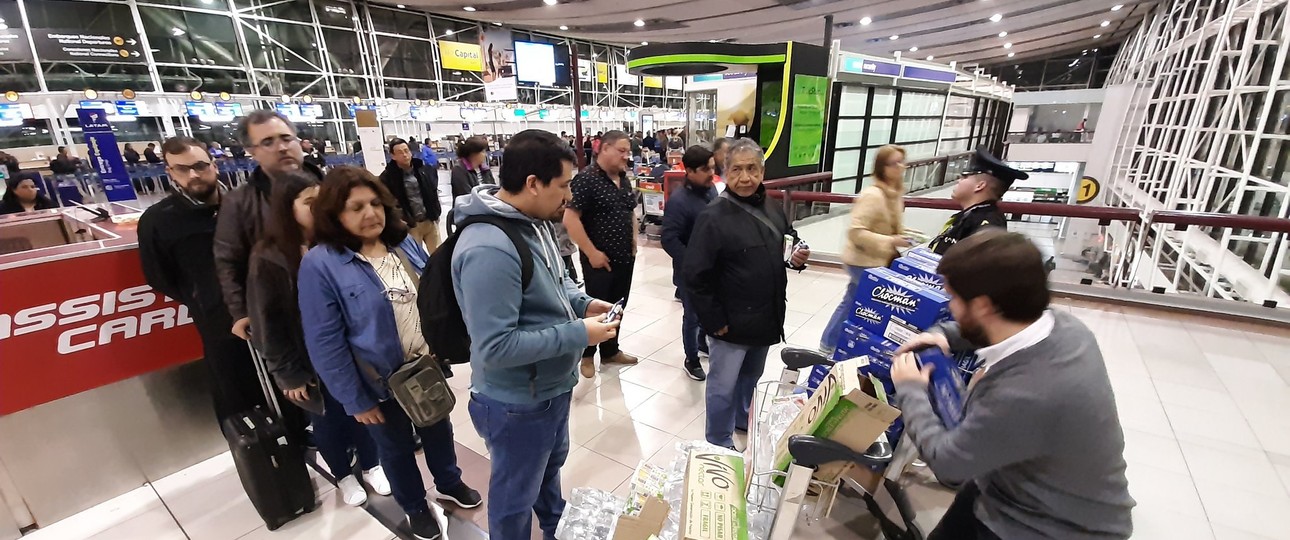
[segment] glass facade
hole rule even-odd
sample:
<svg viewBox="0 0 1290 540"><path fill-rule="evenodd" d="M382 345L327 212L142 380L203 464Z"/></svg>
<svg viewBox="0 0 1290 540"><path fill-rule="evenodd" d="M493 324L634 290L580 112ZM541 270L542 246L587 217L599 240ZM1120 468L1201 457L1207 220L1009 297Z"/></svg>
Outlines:
<svg viewBox="0 0 1290 540"><path fill-rule="evenodd" d="M237 99L258 98L265 108L285 95L295 98L306 96L323 105L323 117L309 126L321 133L353 133L347 102L371 99L484 102L483 82L478 72L443 68L439 41L478 44L482 23L352 0L0 0L0 24L21 32L33 46L18 42L17 53L0 54L0 91L41 92L94 90L179 93L202 92L209 97L226 91ZM621 84L611 65L606 81L580 80L584 106L684 108L682 89L667 89ZM625 63L627 48L490 25L490 30L507 31L514 40L544 42L572 48L594 73L594 62ZM69 30L113 38L106 55L70 55L53 36ZM567 88L521 86L518 104L572 105L572 91ZM0 139L39 135L47 122L35 120L32 126L5 127ZM121 57L109 53L119 46Z"/></svg>
<svg viewBox="0 0 1290 540"><path fill-rule="evenodd" d="M837 83L835 87L833 101L833 123L829 140L831 159L829 166L833 172L833 192L856 193L870 183L877 149L883 145L896 144L905 148L908 162L964 152L981 145L996 146L1001 135L1001 128L1011 109L1011 103L992 97L963 95L953 92L873 86L853 83Z"/></svg>

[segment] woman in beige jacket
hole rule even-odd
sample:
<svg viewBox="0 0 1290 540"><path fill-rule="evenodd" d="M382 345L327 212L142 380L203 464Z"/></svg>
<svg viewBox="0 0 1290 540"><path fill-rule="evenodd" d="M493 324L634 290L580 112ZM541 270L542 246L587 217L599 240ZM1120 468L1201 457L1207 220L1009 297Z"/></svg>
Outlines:
<svg viewBox="0 0 1290 540"><path fill-rule="evenodd" d="M902 234L903 196L905 189L903 179L906 151L897 145L885 145L877 151L873 173L874 183L861 190L854 200L841 258L847 266L850 280L842 301L838 306L821 338L820 350L832 354L842 333L842 326L853 306L855 290L866 268L885 267L899 255L897 249L907 247L911 244Z"/></svg>

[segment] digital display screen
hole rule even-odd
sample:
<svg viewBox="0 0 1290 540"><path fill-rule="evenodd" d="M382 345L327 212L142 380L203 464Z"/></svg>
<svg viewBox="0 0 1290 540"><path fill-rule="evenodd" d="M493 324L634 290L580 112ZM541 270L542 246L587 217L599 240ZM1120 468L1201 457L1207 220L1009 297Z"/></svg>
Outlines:
<svg viewBox="0 0 1290 540"><path fill-rule="evenodd" d="M515 51L517 78L519 82L529 83L553 87L556 81L555 69L554 46L550 44L515 41Z"/></svg>
<svg viewBox="0 0 1290 540"><path fill-rule="evenodd" d="M567 87L571 85L571 80L569 64L569 54L567 48L562 46L558 47L552 44L520 41L514 41L516 72L517 82L534 85L561 87Z"/></svg>

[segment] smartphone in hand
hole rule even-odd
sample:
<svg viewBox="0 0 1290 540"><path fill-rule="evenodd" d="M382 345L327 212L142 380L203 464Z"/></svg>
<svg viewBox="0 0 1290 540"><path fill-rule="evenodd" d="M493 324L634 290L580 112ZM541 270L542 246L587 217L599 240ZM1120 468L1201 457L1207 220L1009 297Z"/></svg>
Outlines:
<svg viewBox="0 0 1290 540"><path fill-rule="evenodd" d="M621 318L625 305L625 297L612 305L610 310L606 314L603 319L603 322L613 322Z"/></svg>

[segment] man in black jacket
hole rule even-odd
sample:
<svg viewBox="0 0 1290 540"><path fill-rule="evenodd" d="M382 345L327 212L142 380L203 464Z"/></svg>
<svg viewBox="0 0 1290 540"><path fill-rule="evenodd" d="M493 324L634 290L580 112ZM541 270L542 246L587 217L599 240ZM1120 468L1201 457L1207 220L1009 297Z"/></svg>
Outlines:
<svg viewBox="0 0 1290 540"><path fill-rule="evenodd" d="M304 157L304 161L320 169L326 168L326 161L324 156L320 149L309 139L301 139L301 146Z"/></svg>
<svg viewBox="0 0 1290 540"><path fill-rule="evenodd" d="M138 226L139 251L146 280L152 288L186 305L202 340L205 363L209 370L212 394L217 420L264 403L264 399L246 344L228 332L232 322L224 302L214 266L213 243L223 188L217 180L217 170L201 142L188 137L173 137L163 144L168 174L177 188L172 194L147 209L140 218Z"/></svg>
<svg viewBox="0 0 1290 540"><path fill-rule="evenodd" d="M324 175L320 169L304 162L302 148L294 125L284 116L272 110L256 110L245 117L238 128L238 135L245 147L249 149L258 164L248 181L222 198L214 243L215 267L228 311L233 320L232 333L243 339L248 339L249 320L245 298L245 286L251 250L261 237L268 209L272 178L287 172L304 169L321 179Z"/></svg>
<svg viewBox="0 0 1290 540"><path fill-rule="evenodd" d="M782 341L786 306L787 267L802 269L810 253L804 245L789 252L798 242L797 233L776 203L766 201L766 190L762 182L764 173L763 150L749 138L731 143L727 158L727 189L700 214L686 250L683 271L687 296L698 314L700 325L713 336L706 390L706 440L712 444L734 449L733 430L747 431L748 412L756 384L763 372L769 346Z"/></svg>
<svg viewBox="0 0 1290 540"><path fill-rule="evenodd" d="M409 228L409 234L417 240L423 242L428 253L433 253L440 243L438 223L441 211L438 193L438 175L437 170L424 165L421 159L415 157L408 143L402 139L396 138L390 141L388 147L392 158L379 178L394 196L402 212L402 216Z"/></svg>
<svg viewBox="0 0 1290 540"><path fill-rule="evenodd" d="M949 218L941 233L929 244L930 250L942 255L958 242L985 228L992 227L1007 228L1007 220L998 207L998 202L1009 189L1014 181L1028 179L1028 174L1013 168L983 149L978 148L968 169L962 171L950 197L964 209Z"/></svg>
<svg viewBox="0 0 1290 540"><path fill-rule="evenodd" d="M683 271L686 249L691 237L697 217L717 195L713 182L714 157L712 152L703 146L696 145L689 148L681 158L686 174L686 181L683 188L672 192L665 207L661 239L663 247L672 259L674 285L681 291L680 297L683 305L682 340L685 357L684 368L691 379L698 381L705 381L706 375L699 359L700 354L708 354L706 338L700 328L697 314L692 303L684 291Z"/></svg>

